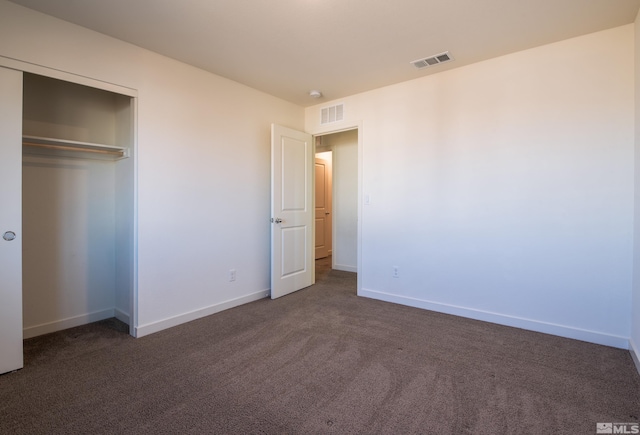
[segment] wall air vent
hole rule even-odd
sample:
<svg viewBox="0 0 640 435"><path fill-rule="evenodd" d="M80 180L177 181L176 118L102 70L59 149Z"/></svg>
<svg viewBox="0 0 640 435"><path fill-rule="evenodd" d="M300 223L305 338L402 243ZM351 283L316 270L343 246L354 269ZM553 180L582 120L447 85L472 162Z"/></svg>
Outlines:
<svg viewBox="0 0 640 435"><path fill-rule="evenodd" d="M412 61L410 63L414 65L417 69L421 69L432 66L451 61L453 59L448 51L436 55L425 58Z"/></svg>
<svg viewBox="0 0 640 435"><path fill-rule="evenodd" d="M327 107L321 109L321 125L342 121L344 120L344 105L345 104L341 103L336 105Z"/></svg>

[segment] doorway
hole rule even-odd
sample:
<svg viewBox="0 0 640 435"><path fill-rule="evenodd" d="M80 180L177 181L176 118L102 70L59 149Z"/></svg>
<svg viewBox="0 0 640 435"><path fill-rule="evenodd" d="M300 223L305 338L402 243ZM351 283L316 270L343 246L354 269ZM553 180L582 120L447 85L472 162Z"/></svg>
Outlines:
<svg viewBox="0 0 640 435"><path fill-rule="evenodd" d="M315 157L315 260L324 259L332 256L332 232L333 228L332 203L332 151L326 151L322 152L316 152Z"/></svg>
<svg viewBox="0 0 640 435"><path fill-rule="evenodd" d="M321 272L328 267L335 270L358 273L358 223L359 217L358 202L358 186L359 182L358 159L358 129L350 130L315 136L316 156L330 161L332 183L330 201L326 208L331 217L331 240L329 244L329 257L316 259L316 269ZM322 232L316 227L316 238ZM316 205L323 202L316 197ZM316 219L316 226L323 223Z"/></svg>

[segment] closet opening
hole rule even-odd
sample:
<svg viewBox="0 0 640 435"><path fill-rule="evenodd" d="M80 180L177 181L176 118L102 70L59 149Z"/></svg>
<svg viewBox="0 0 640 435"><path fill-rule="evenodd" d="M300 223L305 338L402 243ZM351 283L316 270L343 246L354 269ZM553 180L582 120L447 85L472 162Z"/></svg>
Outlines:
<svg viewBox="0 0 640 435"><path fill-rule="evenodd" d="M127 324L133 336L134 228L134 97L26 72L23 77L23 157L22 161L23 285L23 338L28 338L113 317Z"/></svg>

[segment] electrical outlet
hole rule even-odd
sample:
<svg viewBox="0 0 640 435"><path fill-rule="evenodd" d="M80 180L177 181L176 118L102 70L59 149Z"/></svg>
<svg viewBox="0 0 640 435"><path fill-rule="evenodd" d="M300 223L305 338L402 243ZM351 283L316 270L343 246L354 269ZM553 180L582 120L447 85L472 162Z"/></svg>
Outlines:
<svg viewBox="0 0 640 435"><path fill-rule="evenodd" d="M232 282L236 280L236 271L235 269L231 269L230 268L228 278L229 276L229 282Z"/></svg>
<svg viewBox="0 0 640 435"><path fill-rule="evenodd" d="M397 266L393 266L393 278L398 278L400 277L399 272L399 267Z"/></svg>

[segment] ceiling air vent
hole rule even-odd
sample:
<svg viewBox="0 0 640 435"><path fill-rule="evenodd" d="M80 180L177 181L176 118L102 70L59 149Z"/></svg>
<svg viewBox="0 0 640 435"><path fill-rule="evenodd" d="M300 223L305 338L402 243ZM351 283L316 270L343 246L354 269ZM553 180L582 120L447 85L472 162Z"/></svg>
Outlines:
<svg viewBox="0 0 640 435"><path fill-rule="evenodd" d="M321 125L345 120L344 119L344 103L333 106L326 107L321 109Z"/></svg>
<svg viewBox="0 0 640 435"><path fill-rule="evenodd" d="M436 55L421 59L415 60L411 62L416 68L421 69L431 66L451 61L453 59L448 51Z"/></svg>

